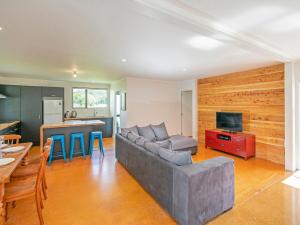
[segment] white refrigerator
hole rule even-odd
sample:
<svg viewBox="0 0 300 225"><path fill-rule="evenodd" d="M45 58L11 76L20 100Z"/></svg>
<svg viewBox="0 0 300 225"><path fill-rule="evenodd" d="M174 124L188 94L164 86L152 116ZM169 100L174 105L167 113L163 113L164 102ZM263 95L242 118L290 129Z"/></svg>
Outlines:
<svg viewBox="0 0 300 225"><path fill-rule="evenodd" d="M55 123L63 122L63 100L60 98L52 98L48 97L50 98L44 98L43 101L43 122L44 124Z"/></svg>

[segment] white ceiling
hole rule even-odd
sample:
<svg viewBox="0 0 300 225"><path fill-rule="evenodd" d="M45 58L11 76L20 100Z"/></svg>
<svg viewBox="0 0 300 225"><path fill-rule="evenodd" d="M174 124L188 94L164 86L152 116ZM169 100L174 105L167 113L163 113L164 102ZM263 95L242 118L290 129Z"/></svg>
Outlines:
<svg viewBox="0 0 300 225"><path fill-rule="evenodd" d="M283 62L300 58L300 48L297 42L300 36L300 1L294 0L245 0L241 1L231 0L103 0L53 0L49 1L33 0L20 1L14 0L1 0L0 7L0 25L3 29L0 33L0 74L4 75L57 80L75 80L87 82L108 82L128 76L181 80L235 71ZM221 44L217 48L204 50L191 47L187 42L198 35L213 38ZM72 72L75 67L78 71L78 77L73 79ZM121 58L127 58L127 63L121 62Z"/></svg>

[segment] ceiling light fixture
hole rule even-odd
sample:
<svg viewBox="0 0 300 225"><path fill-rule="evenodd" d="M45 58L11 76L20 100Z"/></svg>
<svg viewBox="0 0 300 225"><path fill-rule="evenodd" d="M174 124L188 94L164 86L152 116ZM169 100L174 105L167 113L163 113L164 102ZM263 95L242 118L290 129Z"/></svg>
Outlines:
<svg viewBox="0 0 300 225"><path fill-rule="evenodd" d="M222 45L222 42L219 41L215 39L199 35L201 36L196 36L192 38L188 39L187 44L188 44L193 47L198 49L207 50L211 50L216 48Z"/></svg>
<svg viewBox="0 0 300 225"><path fill-rule="evenodd" d="M4 28L0 27L0 31Z"/></svg>
<svg viewBox="0 0 300 225"><path fill-rule="evenodd" d="M77 71L73 71L73 77L76 78L77 76Z"/></svg>
<svg viewBox="0 0 300 225"><path fill-rule="evenodd" d="M188 70L185 68L183 68L183 71L186 72Z"/></svg>
<svg viewBox="0 0 300 225"><path fill-rule="evenodd" d="M122 58L124 59L120 59L122 60L120 61L124 63L128 61L127 60L126 58Z"/></svg>

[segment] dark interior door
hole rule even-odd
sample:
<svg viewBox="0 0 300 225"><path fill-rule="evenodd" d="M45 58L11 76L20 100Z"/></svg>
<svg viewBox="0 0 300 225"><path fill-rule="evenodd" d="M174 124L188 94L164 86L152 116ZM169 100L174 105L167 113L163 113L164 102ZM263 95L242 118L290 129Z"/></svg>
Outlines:
<svg viewBox="0 0 300 225"><path fill-rule="evenodd" d="M33 142L35 146L36 145L39 145L39 136L40 132L39 132L41 124L42 124L42 91L41 87L27 87L23 86L22 88L21 86L21 129L22 141L25 142Z"/></svg>

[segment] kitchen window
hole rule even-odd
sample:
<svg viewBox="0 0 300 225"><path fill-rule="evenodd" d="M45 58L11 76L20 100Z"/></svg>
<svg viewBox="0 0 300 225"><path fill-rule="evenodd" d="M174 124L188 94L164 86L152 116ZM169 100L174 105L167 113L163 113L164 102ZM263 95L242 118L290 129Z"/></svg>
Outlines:
<svg viewBox="0 0 300 225"><path fill-rule="evenodd" d="M104 108L108 107L108 90L106 89L86 88L73 88L73 108Z"/></svg>

